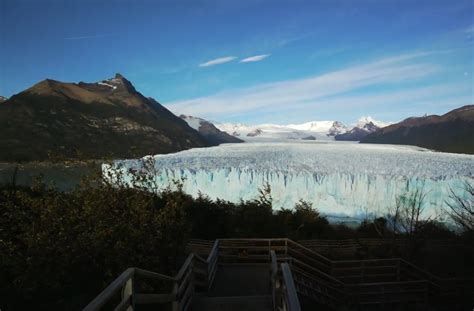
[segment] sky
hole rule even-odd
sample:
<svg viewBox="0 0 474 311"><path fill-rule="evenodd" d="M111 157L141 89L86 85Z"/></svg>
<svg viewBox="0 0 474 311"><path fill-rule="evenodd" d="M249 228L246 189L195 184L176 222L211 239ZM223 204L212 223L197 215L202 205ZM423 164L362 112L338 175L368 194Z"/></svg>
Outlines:
<svg viewBox="0 0 474 311"><path fill-rule="evenodd" d="M365 114L382 121L395 122L410 116L429 114L442 114L461 106L474 103L474 2L470 0L252 0L186 0L147 1L139 0L0 0L0 95L9 97L46 78L69 82L92 82L110 78L119 72L132 82L138 91L157 100L176 114L184 113L219 122L236 122L248 124L273 123L282 124L306 122L312 120L337 120L350 124Z"/></svg>

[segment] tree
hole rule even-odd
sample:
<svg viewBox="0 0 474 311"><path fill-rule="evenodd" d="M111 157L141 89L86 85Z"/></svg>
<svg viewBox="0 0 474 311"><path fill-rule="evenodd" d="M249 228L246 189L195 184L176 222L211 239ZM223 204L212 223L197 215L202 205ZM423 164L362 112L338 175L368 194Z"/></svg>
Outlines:
<svg viewBox="0 0 474 311"><path fill-rule="evenodd" d="M467 181L465 181L464 185L461 192L455 192L454 189L450 188L450 194L449 198L445 203L447 207L446 211L453 222L465 231L474 231L474 185Z"/></svg>
<svg viewBox="0 0 474 311"><path fill-rule="evenodd" d="M431 218L423 219L421 218L425 208L424 203L427 194L424 190L424 186L422 186L397 197L395 207L389 208L388 213L393 232L406 234L409 236L414 236L422 224L431 221Z"/></svg>

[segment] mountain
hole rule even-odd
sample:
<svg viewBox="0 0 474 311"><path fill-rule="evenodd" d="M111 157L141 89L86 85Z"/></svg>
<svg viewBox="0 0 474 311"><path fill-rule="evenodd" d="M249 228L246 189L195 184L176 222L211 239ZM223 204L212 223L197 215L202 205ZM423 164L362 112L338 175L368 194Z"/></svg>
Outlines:
<svg viewBox="0 0 474 311"><path fill-rule="evenodd" d="M307 123L283 125L271 124L263 124L251 126L240 124L224 123L216 124L216 127L229 134L244 140L329 140L339 133L343 133L347 130L346 126L341 122L337 121L312 121Z"/></svg>
<svg viewBox="0 0 474 311"><path fill-rule="evenodd" d="M8 98L1 96L0 97L0 103L1 103L7 100Z"/></svg>
<svg viewBox="0 0 474 311"><path fill-rule="evenodd" d="M474 154L474 105L469 105L451 111L441 116L433 115L409 118L400 122L383 128L367 136L361 140L361 143L374 143L414 145L445 152L463 153Z"/></svg>
<svg viewBox="0 0 474 311"><path fill-rule="evenodd" d="M292 124L286 125L286 127L297 130L304 131L319 133L323 133L330 134L330 132L339 131L345 131L345 126L341 123L343 122L335 121L310 121L312 122L308 122L300 124Z"/></svg>
<svg viewBox="0 0 474 311"><path fill-rule="evenodd" d="M352 129L340 134L335 135L335 140L342 141L359 141L365 137L369 134L376 131L387 124L382 122L376 121L370 117L361 117L356 124Z"/></svg>
<svg viewBox="0 0 474 311"><path fill-rule="evenodd" d="M0 160L6 161L43 160L50 158L126 158L143 156L149 154L168 153L190 148L209 146L206 140L184 122L153 99L145 97L135 89L131 83L118 73L114 78L94 83L68 83L47 79L16 95L0 104Z"/></svg>
<svg viewBox="0 0 474 311"><path fill-rule="evenodd" d="M242 140L225 132L221 131L217 128L210 122L201 118L191 116L181 115L180 114L180 118L187 122L188 125L200 133L201 136L206 140L209 145L215 146L224 143L239 143L243 142Z"/></svg>

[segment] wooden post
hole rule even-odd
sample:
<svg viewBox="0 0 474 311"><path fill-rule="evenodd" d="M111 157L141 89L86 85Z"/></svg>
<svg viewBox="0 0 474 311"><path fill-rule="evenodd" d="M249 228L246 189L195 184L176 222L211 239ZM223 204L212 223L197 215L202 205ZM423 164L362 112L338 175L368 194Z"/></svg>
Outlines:
<svg viewBox="0 0 474 311"><path fill-rule="evenodd" d="M127 311L134 311L135 309L134 304L135 284L134 280L134 276L131 276L127 281L124 286L122 292L122 300L125 299L129 299L131 304L130 305L127 309Z"/></svg>
<svg viewBox="0 0 474 311"><path fill-rule="evenodd" d="M271 263L271 253L270 255L271 251L271 241L269 238L268 243L268 250L269 260Z"/></svg>
<svg viewBox="0 0 474 311"><path fill-rule="evenodd" d="M400 273L401 263L400 259L398 260L397 261L397 281L400 281Z"/></svg>
<svg viewBox="0 0 474 311"><path fill-rule="evenodd" d="M178 290L179 286L177 281L175 281L173 287L173 291L174 299L172 303L172 310L174 311L178 311L179 309L179 303Z"/></svg>

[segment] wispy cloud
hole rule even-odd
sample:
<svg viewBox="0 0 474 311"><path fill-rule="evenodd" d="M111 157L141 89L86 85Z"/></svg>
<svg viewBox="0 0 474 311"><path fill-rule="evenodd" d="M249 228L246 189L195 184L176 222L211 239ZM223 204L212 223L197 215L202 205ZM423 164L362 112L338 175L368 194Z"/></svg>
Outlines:
<svg viewBox="0 0 474 311"><path fill-rule="evenodd" d="M220 58L210 60L204 63L199 64L199 67L207 67L221 64L225 63L230 62L236 59L238 57L232 56L229 56Z"/></svg>
<svg viewBox="0 0 474 311"><path fill-rule="evenodd" d="M272 112L277 110L294 109L299 108L305 111L323 103L328 105L341 104L336 98L343 98L347 105L353 99L355 104L362 103L361 99L342 97L347 93L360 89L373 86L394 85L401 82L405 83L418 80L425 77L430 76L440 70L440 66L422 62L420 58L431 54L428 52L419 52L386 58L307 78L263 84L252 87L223 92L210 96L167 103L167 107L176 112L213 118L259 112ZM376 100L383 102L384 98L383 93ZM409 94L404 96L409 98Z"/></svg>
<svg viewBox="0 0 474 311"><path fill-rule="evenodd" d="M260 55L257 55L245 58L240 61L241 63L252 62L258 62L263 60L271 55L272 54L264 54Z"/></svg>
<svg viewBox="0 0 474 311"><path fill-rule="evenodd" d="M474 35L474 25L472 25L466 29L465 32L470 35Z"/></svg>
<svg viewBox="0 0 474 311"><path fill-rule="evenodd" d="M87 35L81 36L65 37L64 40L77 40L94 39L98 38L111 37L115 35L111 34L98 34L96 35Z"/></svg>

